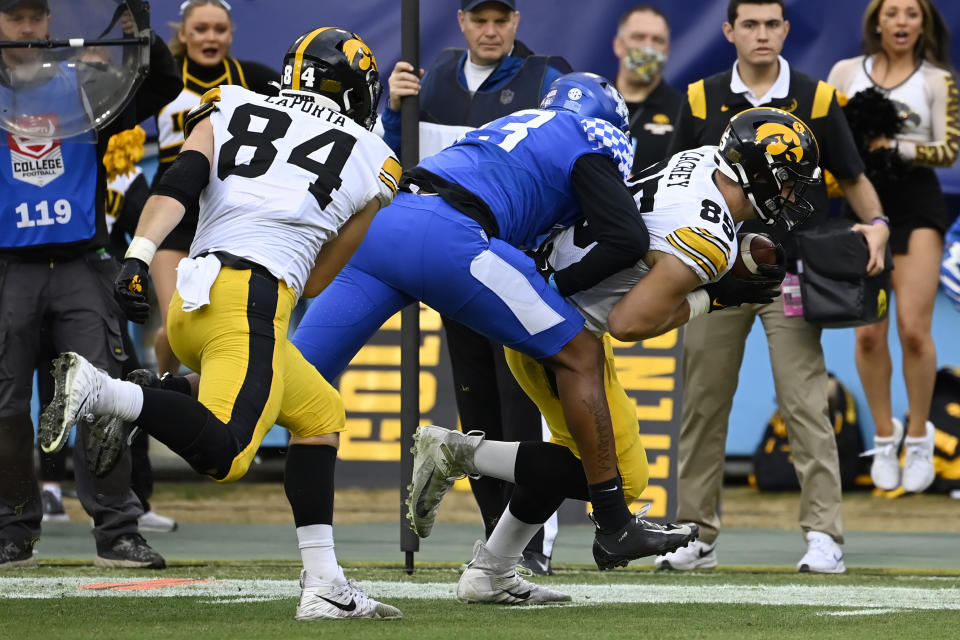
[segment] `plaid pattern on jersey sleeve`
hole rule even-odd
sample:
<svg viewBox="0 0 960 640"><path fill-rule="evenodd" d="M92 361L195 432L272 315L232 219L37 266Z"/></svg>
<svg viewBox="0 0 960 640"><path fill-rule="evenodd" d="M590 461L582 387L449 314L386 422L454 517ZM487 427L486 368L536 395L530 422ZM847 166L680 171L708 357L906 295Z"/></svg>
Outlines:
<svg viewBox="0 0 960 640"><path fill-rule="evenodd" d="M586 118L581 121L581 125L589 141L595 144L595 150L607 153L618 163L618 167L625 180L629 175L633 165L634 155L632 145L624 133L606 121L593 118Z"/></svg>

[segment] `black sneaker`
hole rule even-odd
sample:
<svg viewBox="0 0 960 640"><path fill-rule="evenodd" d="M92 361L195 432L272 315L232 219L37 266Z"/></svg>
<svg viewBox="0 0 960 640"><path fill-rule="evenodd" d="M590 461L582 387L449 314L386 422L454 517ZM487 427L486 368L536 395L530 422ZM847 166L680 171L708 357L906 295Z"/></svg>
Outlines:
<svg viewBox="0 0 960 640"><path fill-rule="evenodd" d="M69 516L65 512L61 498L48 489L41 490L42 518L42 522L65 522L69 520Z"/></svg>
<svg viewBox="0 0 960 640"><path fill-rule="evenodd" d="M135 435L137 429L131 422L127 422L116 416L106 415L98 418L90 428L86 444L86 464L89 471L99 478L103 478L114 469ZM161 388L161 378L154 372L147 369L138 369L127 375L126 380L147 388Z"/></svg>
<svg viewBox="0 0 960 640"><path fill-rule="evenodd" d="M26 544L21 544L8 540L0 540L0 569L23 567L36 567L37 563L34 557L32 545Z"/></svg>
<svg viewBox="0 0 960 640"><path fill-rule="evenodd" d="M524 550L522 554L519 566L523 567L531 571L534 575L547 576L552 576L553 572L551 566L551 558L542 553L532 550Z"/></svg>
<svg viewBox="0 0 960 640"><path fill-rule="evenodd" d="M164 558L156 551L150 547L142 536L138 534L125 534L115 540L109 549L98 549L94 564L99 567L110 568L139 568L162 569L166 566Z"/></svg>
<svg viewBox="0 0 960 640"><path fill-rule="evenodd" d="M595 561L600 570L609 570L619 566L626 566L629 561L642 557L666 554L686 545L697 538L700 528L694 524L678 524L670 523L662 525L642 519L640 515L636 515L616 532L604 533L597 529L593 546L593 553Z"/></svg>

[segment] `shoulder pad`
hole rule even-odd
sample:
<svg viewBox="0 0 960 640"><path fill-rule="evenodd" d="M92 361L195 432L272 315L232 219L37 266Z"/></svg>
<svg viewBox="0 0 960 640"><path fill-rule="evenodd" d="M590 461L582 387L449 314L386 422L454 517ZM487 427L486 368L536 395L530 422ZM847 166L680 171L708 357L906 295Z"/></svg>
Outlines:
<svg viewBox="0 0 960 640"><path fill-rule="evenodd" d="M624 179L628 177L632 169L633 161L633 149L630 141L623 132L604 120L593 118L585 118L580 120L580 124L589 141L595 145L595 149L603 152L613 157Z"/></svg>
<svg viewBox="0 0 960 640"><path fill-rule="evenodd" d="M209 90L202 96L200 104L192 108L184 118L184 122L183 126L184 132L184 138L188 137L196 125L211 113L217 109L216 105L221 99L221 89L218 87Z"/></svg>
<svg viewBox="0 0 960 640"><path fill-rule="evenodd" d="M689 264L694 265L707 276L708 281L715 281L727 271L730 261L732 251L730 245L714 234L708 229L701 227L682 227L665 237L680 258Z"/></svg>

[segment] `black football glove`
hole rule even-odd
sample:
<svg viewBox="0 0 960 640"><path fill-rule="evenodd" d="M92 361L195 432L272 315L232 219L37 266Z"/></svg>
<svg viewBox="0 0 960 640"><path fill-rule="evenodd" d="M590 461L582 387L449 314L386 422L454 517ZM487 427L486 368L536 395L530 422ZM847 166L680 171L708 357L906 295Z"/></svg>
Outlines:
<svg viewBox="0 0 960 640"><path fill-rule="evenodd" d="M776 243L776 251L777 263L773 265L759 264L757 266L759 274L755 277L775 280L778 285L783 282L786 272L786 253L782 245Z"/></svg>
<svg viewBox="0 0 960 640"><path fill-rule="evenodd" d="M145 323L149 316L150 310L148 299L148 266L142 261L136 258L126 258L114 283L114 297L129 320L139 324Z"/></svg>
<svg viewBox="0 0 960 640"><path fill-rule="evenodd" d="M708 313L730 307L748 303L767 304L780 295L780 287L785 271L777 265L760 265L760 274L745 278L739 278L729 271L716 282L705 284L702 288L709 294L711 302Z"/></svg>

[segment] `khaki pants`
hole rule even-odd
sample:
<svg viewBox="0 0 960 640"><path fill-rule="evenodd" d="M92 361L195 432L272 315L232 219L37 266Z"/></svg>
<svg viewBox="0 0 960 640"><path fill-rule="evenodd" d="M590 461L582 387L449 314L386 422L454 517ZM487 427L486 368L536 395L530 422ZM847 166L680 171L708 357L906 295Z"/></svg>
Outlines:
<svg viewBox="0 0 960 640"><path fill-rule="evenodd" d="M685 329L683 365L684 393L681 436L679 445L678 520L698 523L701 528L700 539L711 545L717 537L720 527L720 503L728 422L748 334L758 314L766 332L779 410L785 422L801 490L799 524L804 531L813 530L826 533L842 544L841 487L836 441L828 411L827 375L820 339L821 329L798 317L785 317L782 302L779 298L769 305L746 305L717 312L692 320ZM758 427L768 416L754 416Z"/></svg>

